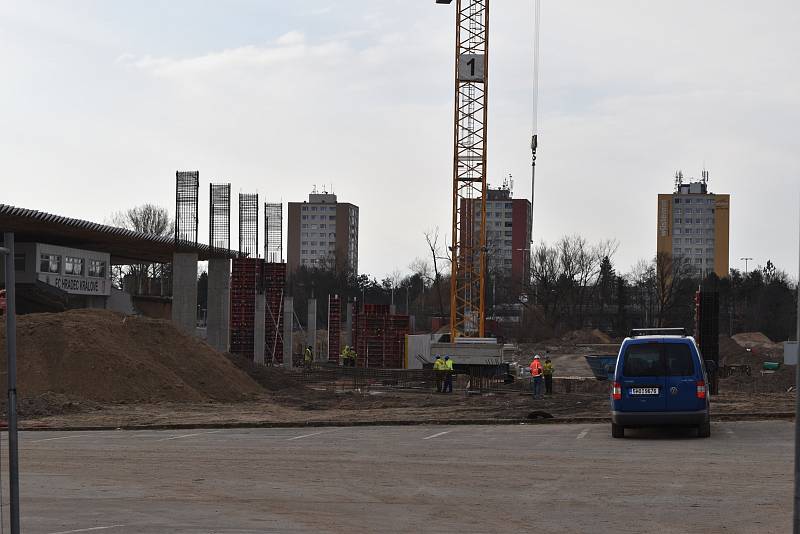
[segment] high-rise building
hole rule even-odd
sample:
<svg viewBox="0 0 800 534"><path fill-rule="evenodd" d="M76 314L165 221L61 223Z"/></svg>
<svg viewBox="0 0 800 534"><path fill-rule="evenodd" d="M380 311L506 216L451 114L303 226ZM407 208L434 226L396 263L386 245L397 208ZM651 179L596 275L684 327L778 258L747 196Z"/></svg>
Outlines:
<svg viewBox="0 0 800 534"><path fill-rule="evenodd" d="M359 208L353 204L338 202L335 194L315 192L309 195L308 202L288 202L287 237L287 260L289 272L295 272L301 265L309 268L347 270L354 273L358 273L358 244Z"/></svg>
<svg viewBox="0 0 800 534"><path fill-rule="evenodd" d="M488 189L486 205L486 256L487 272L509 279L515 284L523 285L528 279L530 271L530 246L532 234L532 219L531 204L528 199L514 199L510 185L506 182L502 187L495 189ZM467 242L469 238L474 240L476 250L479 242L480 214L480 199L468 200L464 199L465 205L461 212L472 222L472 226L461 225L462 242Z"/></svg>
<svg viewBox="0 0 800 534"><path fill-rule="evenodd" d="M730 194L716 194L708 192L708 172L703 170L701 180L684 183L682 173L677 173L675 179L675 189L672 194L658 194L657 247L657 253L670 253L673 259L686 258L703 276L713 271L720 277L728 276L729 268L729 216Z"/></svg>

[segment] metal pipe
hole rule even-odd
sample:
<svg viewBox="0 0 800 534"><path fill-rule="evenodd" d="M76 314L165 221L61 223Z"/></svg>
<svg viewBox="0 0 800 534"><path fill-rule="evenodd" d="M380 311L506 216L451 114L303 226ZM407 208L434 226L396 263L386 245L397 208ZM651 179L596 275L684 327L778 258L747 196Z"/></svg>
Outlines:
<svg viewBox="0 0 800 534"><path fill-rule="evenodd" d="M10 528L12 534L19 534L20 530L19 497L18 443L17 422L16 360L16 328L15 305L15 277L14 254L14 232L5 232L4 237L6 304L6 326L8 381L8 423L9 459Z"/></svg>
<svg viewBox="0 0 800 534"><path fill-rule="evenodd" d="M796 377L795 394L796 398L795 407L795 444L794 467L794 499L793 530L794 534L800 534L800 423L800 391L797 390L800 385L800 217L798 223L798 272L797 295L797 314L796 337L797 342L796 351L798 357L796 363ZM800 197L798 204L800 207ZM800 216L800 209L798 213Z"/></svg>

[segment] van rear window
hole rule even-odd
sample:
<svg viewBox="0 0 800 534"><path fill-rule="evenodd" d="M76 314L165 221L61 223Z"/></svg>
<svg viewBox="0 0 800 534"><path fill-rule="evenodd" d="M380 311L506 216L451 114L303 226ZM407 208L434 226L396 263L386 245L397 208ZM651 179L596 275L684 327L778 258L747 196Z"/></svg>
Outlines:
<svg viewBox="0 0 800 534"><path fill-rule="evenodd" d="M673 376L692 376L694 373L694 367L692 355L689 346L685 344L668 343L664 345L668 375Z"/></svg>
<svg viewBox="0 0 800 534"><path fill-rule="evenodd" d="M625 355L623 370L624 376L634 377L639 376L664 376L664 368L661 357L661 345L657 343L645 343L643 344L632 344L628 346Z"/></svg>

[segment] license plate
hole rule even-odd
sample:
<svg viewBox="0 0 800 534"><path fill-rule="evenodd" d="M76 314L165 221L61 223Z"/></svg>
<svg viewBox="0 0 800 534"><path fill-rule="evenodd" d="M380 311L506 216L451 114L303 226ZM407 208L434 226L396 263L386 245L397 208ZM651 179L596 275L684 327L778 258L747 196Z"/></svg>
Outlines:
<svg viewBox="0 0 800 534"><path fill-rule="evenodd" d="M629 395L659 395L659 388L629 388Z"/></svg>

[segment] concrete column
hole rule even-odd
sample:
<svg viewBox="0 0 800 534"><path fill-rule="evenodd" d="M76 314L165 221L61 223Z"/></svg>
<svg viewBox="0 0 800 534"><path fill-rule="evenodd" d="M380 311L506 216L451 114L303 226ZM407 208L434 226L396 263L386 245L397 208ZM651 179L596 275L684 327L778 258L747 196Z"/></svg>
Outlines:
<svg viewBox="0 0 800 534"><path fill-rule="evenodd" d="M266 295L262 292L257 292L255 296L255 313L254 336L254 362L263 365L265 361L265 325L266 303Z"/></svg>
<svg viewBox="0 0 800 534"><path fill-rule="evenodd" d="M292 355L293 351L292 343L293 319L294 312L293 307L293 297L285 297L284 302L284 321L283 344L283 363L284 367L289 368L293 367Z"/></svg>
<svg viewBox="0 0 800 534"><path fill-rule="evenodd" d="M187 253L175 252L173 256L173 288L172 311L172 320L178 328L191 335L196 335L197 301L197 267L198 255L194 253Z"/></svg>
<svg viewBox="0 0 800 534"><path fill-rule="evenodd" d="M225 352L229 351L230 329L230 260L226 258L211 258L208 263L208 291L207 300L208 304L207 317L207 342L218 351Z"/></svg>
<svg viewBox="0 0 800 534"><path fill-rule="evenodd" d="M349 301L346 305L345 330L344 333L345 344L352 348L353 343L352 342L353 316L353 303Z"/></svg>
<svg viewBox="0 0 800 534"><path fill-rule="evenodd" d="M314 361L321 361L322 359L320 354L318 354L316 339L316 312L317 310L316 299L308 299L308 309L306 339L306 345L311 345L314 357Z"/></svg>

